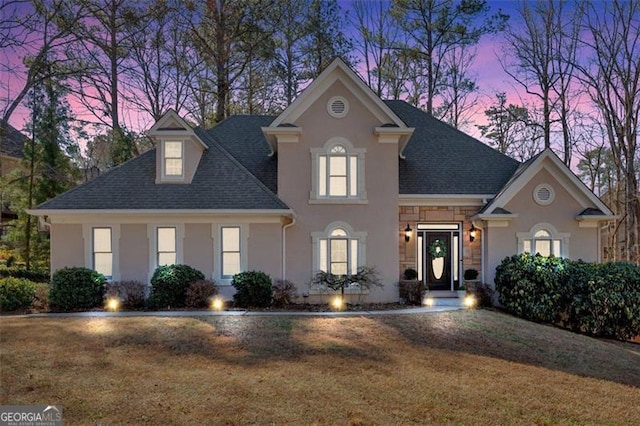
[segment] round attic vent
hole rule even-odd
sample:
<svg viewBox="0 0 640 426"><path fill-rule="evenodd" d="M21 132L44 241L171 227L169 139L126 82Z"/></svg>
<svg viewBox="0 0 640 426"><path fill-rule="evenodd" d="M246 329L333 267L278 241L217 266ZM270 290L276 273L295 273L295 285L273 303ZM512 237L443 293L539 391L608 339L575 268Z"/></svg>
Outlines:
<svg viewBox="0 0 640 426"><path fill-rule="evenodd" d="M329 114L335 118L342 118L346 116L349 109L349 105L347 100L343 97L339 96L335 96L330 99L327 105L327 109Z"/></svg>
<svg viewBox="0 0 640 426"><path fill-rule="evenodd" d="M552 203L555 195L553 189L549 184L544 183L539 185L535 188L533 193L533 197L536 203L540 205L548 205Z"/></svg>

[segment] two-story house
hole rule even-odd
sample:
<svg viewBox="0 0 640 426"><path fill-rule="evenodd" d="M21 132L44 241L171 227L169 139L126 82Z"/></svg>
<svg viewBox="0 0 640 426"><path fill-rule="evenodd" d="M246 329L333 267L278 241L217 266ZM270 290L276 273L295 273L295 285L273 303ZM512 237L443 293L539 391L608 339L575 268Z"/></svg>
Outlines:
<svg viewBox="0 0 640 426"><path fill-rule="evenodd" d="M337 59L279 116L233 116L211 129L192 128L174 112L169 112L147 132L156 142L157 148L31 210L51 223L51 270L67 266L87 266L117 280L140 280L147 283L158 264L189 263L222 286L224 296L232 296L231 277L241 270L262 270L274 278L292 281L310 302L322 300L317 295L326 291L309 285L312 275L321 270L339 274L354 273L359 266L374 266L379 272L385 287L372 289L366 300L374 302L399 300L397 283L406 268L414 268L430 289L454 290L468 267L478 269L484 282L492 283L496 265L506 256L525 251L596 261L599 257L598 223L612 217L611 211L550 151L545 151L523 165L402 101L382 101L341 59Z"/></svg>

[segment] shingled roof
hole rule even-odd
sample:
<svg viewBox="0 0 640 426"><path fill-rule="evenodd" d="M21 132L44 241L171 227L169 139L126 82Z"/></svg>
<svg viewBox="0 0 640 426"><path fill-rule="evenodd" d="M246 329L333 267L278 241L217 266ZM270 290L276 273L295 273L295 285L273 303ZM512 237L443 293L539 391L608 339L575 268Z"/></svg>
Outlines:
<svg viewBox="0 0 640 426"><path fill-rule="evenodd" d="M191 184L156 184L156 150L151 150L132 160L117 167L98 177L38 206L38 210L60 209L89 210L95 209L118 210L156 210L160 209L173 210L285 210L290 208L205 132L196 128L196 133L209 148L203 154Z"/></svg>
<svg viewBox="0 0 640 426"><path fill-rule="evenodd" d="M24 146L28 138L9 124L3 121L0 121L0 126L4 125L4 134L0 143L0 153L11 157L22 158L24 154Z"/></svg>
<svg viewBox="0 0 640 426"><path fill-rule="evenodd" d="M433 117L403 101L384 101L408 126L416 128L403 153L406 158L399 161L399 194L496 194L511 177L519 165L517 161L495 150L472 137Z"/></svg>
<svg viewBox="0 0 640 426"><path fill-rule="evenodd" d="M196 134L210 148L203 154L192 184L156 184L155 150L150 151L92 180L40 205L37 209L106 209L110 210L157 209L177 210L190 209L290 209L287 205L277 197L277 156L269 156L270 149L260 128L269 125L274 120L273 116L232 116L209 130L195 129ZM400 159L400 194L495 194L507 183L518 167L519 163L403 101L385 101L388 105L407 125L416 128L404 151L405 159Z"/></svg>

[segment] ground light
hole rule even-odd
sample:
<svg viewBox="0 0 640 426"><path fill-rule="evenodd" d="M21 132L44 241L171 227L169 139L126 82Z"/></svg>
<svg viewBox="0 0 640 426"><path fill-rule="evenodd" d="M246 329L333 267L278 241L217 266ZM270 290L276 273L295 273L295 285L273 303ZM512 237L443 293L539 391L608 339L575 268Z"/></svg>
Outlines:
<svg viewBox="0 0 640 426"><path fill-rule="evenodd" d="M107 310L114 312L120 309L120 300L116 297L109 297L106 301L105 306Z"/></svg>
<svg viewBox="0 0 640 426"><path fill-rule="evenodd" d="M469 295L465 296L463 301L465 306L468 308L472 308L475 307L477 302L475 297L472 295Z"/></svg>
<svg viewBox="0 0 640 426"><path fill-rule="evenodd" d="M330 300L330 306L335 310L342 310L344 307L344 303L343 299L339 296L336 296Z"/></svg>
<svg viewBox="0 0 640 426"><path fill-rule="evenodd" d="M435 305L435 301L434 298L430 297L425 297L423 300L423 305L427 307L431 307Z"/></svg>
<svg viewBox="0 0 640 426"><path fill-rule="evenodd" d="M219 311L223 309L224 309L224 302L222 298L216 297L217 298L213 298L210 303L210 308L213 310Z"/></svg>

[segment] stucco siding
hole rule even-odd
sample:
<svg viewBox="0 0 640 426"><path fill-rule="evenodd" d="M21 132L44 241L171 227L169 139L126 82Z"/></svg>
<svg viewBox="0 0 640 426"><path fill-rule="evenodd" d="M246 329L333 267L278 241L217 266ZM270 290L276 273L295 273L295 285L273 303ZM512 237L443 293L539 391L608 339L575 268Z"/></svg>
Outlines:
<svg viewBox="0 0 640 426"><path fill-rule="evenodd" d="M207 279L211 279L214 267L214 247L212 235L212 224L204 223L185 224L185 237L183 243L184 253L183 258L183 262L202 272Z"/></svg>
<svg viewBox="0 0 640 426"><path fill-rule="evenodd" d="M136 280L148 284L149 242L147 236L147 226L144 224L122 224L120 232L120 240L113 243L119 244L119 253L120 279L125 280Z"/></svg>
<svg viewBox="0 0 640 426"><path fill-rule="evenodd" d="M78 224L53 224L51 227L51 271L54 272L59 269L66 267L85 267L84 250L84 243L82 231L82 225Z"/></svg>
<svg viewBox="0 0 640 426"><path fill-rule="evenodd" d="M248 242L248 257L247 262L248 270L255 270L264 272L270 275L274 282L281 278L282 252L281 224L251 224Z"/></svg>
<svg viewBox="0 0 640 426"><path fill-rule="evenodd" d="M381 144L373 133L374 128L383 124L339 81L335 81L294 123L304 129L298 143L282 143L278 145L278 195L297 213L296 225L287 230L287 279L295 283L301 293L308 291L308 285L313 273L313 251L311 233L323 231L329 224L338 221L347 223L356 232L366 232L366 264L378 268L385 288L372 290L367 301L397 300L398 262L397 206L398 192L398 146L394 144ZM354 149L366 149L364 164L366 204L346 203L318 204L309 198L312 187L312 148L321 148L333 137L345 138L352 144ZM340 119L331 117L327 111L327 104L330 98L337 95L345 97L349 104L349 111L346 117Z"/></svg>

